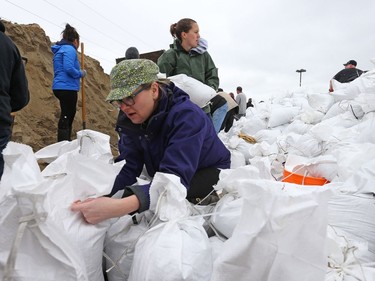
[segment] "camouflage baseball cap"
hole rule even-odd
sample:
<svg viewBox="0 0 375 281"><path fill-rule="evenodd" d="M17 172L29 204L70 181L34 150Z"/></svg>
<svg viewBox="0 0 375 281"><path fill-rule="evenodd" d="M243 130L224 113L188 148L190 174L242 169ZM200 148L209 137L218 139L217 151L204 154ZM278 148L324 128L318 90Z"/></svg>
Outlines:
<svg viewBox="0 0 375 281"><path fill-rule="evenodd" d="M157 74L159 73L159 69L157 65L150 60L146 59L133 59L129 60L124 60L117 64L111 71L110 76L111 90L109 94L106 99L106 101L120 100L131 95L140 85L150 83L158 80Z"/></svg>

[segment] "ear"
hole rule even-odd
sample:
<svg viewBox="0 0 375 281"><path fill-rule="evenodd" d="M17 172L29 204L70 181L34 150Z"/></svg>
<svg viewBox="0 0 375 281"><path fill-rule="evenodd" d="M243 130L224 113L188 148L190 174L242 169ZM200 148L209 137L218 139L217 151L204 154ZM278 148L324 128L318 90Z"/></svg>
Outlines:
<svg viewBox="0 0 375 281"><path fill-rule="evenodd" d="M181 32L181 39L186 39L187 35L187 33L185 32Z"/></svg>
<svg viewBox="0 0 375 281"><path fill-rule="evenodd" d="M151 86L152 96L154 100L157 100L159 97L159 84L157 82L153 82Z"/></svg>

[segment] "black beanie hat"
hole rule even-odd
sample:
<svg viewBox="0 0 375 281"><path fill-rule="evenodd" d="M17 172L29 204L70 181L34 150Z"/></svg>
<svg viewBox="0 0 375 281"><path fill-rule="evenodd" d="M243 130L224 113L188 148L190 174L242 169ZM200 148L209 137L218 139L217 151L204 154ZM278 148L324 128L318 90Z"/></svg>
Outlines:
<svg viewBox="0 0 375 281"><path fill-rule="evenodd" d="M125 55L125 59L139 59L140 55L139 57L139 53L137 49L138 48L133 47L129 47L126 51Z"/></svg>

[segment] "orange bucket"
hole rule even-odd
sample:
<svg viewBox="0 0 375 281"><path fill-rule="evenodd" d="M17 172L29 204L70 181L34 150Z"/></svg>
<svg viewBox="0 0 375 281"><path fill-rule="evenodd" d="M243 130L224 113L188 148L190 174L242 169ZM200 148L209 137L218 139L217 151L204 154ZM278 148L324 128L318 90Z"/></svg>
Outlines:
<svg viewBox="0 0 375 281"><path fill-rule="evenodd" d="M284 169L283 177L282 182L286 182L298 184L303 185L323 185L330 182L327 179L323 178L318 178L306 176L294 173L292 173Z"/></svg>

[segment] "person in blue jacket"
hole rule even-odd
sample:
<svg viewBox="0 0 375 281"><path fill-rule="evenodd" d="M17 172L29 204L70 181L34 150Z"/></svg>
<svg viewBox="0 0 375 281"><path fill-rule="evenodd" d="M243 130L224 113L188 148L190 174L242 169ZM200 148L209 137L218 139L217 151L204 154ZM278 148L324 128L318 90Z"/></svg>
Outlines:
<svg viewBox="0 0 375 281"><path fill-rule="evenodd" d="M61 112L60 113L60 117L58 123L58 128L57 141L71 140L72 123L73 123L76 112L76 108L78 97L78 92L80 88L80 79L86 76L86 71L80 69L80 67L77 52L80 42L80 37L75 28L66 23L66 26L62 33L62 40L51 47L54 56L53 57L54 77L52 87L54 95L59 99Z"/></svg>
<svg viewBox="0 0 375 281"><path fill-rule="evenodd" d="M106 99L125 113L117 122L116 129L120 135L119 146L120 155L115 161L126 160L122 169L115 180L111 195L124 189L122 199L112 198L108 196L74 202L70 208L74 211L81 211L87 223L95 224L109 218L122 216L136 211L141 212L148 209L150 204L150 184L140 185L134 185L137 177L141 175L144 165L152 178L156 172L170 173L180 177L182 183L187 189L187 199L192 202L198 202L213 191L213 186L218 182L220 170L230 168L230 152L218 137L210 119L199 107L190 100L188 94L183 91L167 80L159 80L157 76L159 69L155 63L146 59L123 60L113 68L110 75L111 81L111 91Z"/></svg>
<svg viewBox="0 0 375 281"><path fill-rule="evenodd" d="M4 166L4 161L2 151L4 150L11 138L13 120L11 113L21 110L29 103L30 97L28 86L28 82L23 62L18 48L10 38L5 33L5 26L0 20L0 99L0 181L3 174Z"/></svg>

